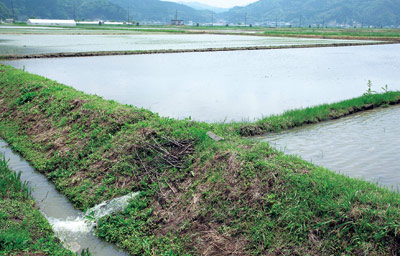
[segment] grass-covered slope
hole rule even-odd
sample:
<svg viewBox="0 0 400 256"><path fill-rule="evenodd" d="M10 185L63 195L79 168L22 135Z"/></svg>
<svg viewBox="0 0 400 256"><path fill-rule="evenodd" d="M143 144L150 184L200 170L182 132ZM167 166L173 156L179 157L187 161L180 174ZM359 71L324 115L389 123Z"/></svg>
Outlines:
<svg viewBox="0 0 400 256"><path fill-rule="evenodd" d="M331 104L325 104L301 109L289 110L280 115L273 115L259 120L253 123L239 125L239 133L243 136L253 136L273 132L277 132L288 129L305 125L318 123L324 121L336 119L362 111L364 111L380 107L386 107L390 105L400 104L400 92L387 91L387 92L381 94L367 93L359 97Z"/></svg>
<svg viewBox="0 0 400 256"><path fill-rule="evenodd" d="M55 236L50 225L45 218L35 206L35 202L30 196L30 189L27 183L21 182L20 175L9 169L3 156L0 153L0 255L46 255L53 256L76 255L71 252L63 248L58 240Z"/></svg>
<svg viewBox="0 0 400 256"><path fill-rule="evenodd" d="M106 240L117 243L132 255L340 255L396 255L400 253L400 195L366 182L341 176L292 156L287 156L264 143L243 139L239 136L242 124L221 125L162 118L148 111L87 95L53 81L6 66L0 66L0 135L52 181L78 208L85 209L104 200L133 191L142 191L141 196L134 200L124 212L101 219L96 234ZM226 139L219 142L211 140L205 133L211 130ZM399 94L389 93L391 101L397 101ZM369 97L369 104L373 104L374 97Z"/></svg>

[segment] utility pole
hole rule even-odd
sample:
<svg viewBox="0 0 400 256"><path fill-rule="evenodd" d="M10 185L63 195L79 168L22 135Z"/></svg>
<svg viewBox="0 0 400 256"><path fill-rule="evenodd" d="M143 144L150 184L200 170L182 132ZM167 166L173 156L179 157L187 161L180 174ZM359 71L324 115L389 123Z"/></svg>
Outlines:
<svg viewBox="0 0 400 256"><path fill-rule="evenodd" d="M130 20L130 2L128 2L127 13L127 21L129 24Z"/></svg>
<svg viewBox="0 0 400 256"><path fill-rule="evenodd" d="M73 18L76 22L76 0L73 0Z"/></svg>
<svg viewBox="0 0 400 256"><path fill-rule="evenodd" d="M278 26L278 23L277 18L276 16L275 23L275 28L279 27Z"/></svg>
<svg viewBox="0 0 400 256"><path fill-rule="evenodd" d="M299 22L299 27L303 26L302 25L302 15L300 15Z"/></svg>
<svg viewBox="0 0 400 256"><path fill-rule="evenodd" d="M13 23L15 23L15 15L14 4L13 0L9 0L11 1L11 5L13 18Z"/></svg>
<svg viewBox="0 0 400 256"><path fill-rule="evenodd" d="M213 26L213 21L214 19L213 14L212 12L211 22L211 26Z"/></svg>
<svg viewBox="0 0 400 256"><path fill-rule="evenodd" d="M246 11L245 16L244 26L246 26L247 22L247 13Z"/></svg>
<svg viewBox="0 0 400 256"><path fill-rule="evenodd" d="M178 10L176 8L175 20L178 20Z"/></svg>

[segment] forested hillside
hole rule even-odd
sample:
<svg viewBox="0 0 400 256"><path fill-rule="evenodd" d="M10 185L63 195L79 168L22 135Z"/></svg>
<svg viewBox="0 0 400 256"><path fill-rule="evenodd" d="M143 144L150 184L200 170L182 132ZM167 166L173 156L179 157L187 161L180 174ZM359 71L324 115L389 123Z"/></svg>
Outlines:
<svg viewBox="0 0 400 256"><path fill-rule="evenodd" d="M293 26L330 25L345 24L362 26L400 26L400 0L277 0L261 0L244 7L235 7L226 12L217 14L207 10L197 10L186 5L170 2L155 0L0 0L0 19L11 17L11 2L13 1L15 14L18 20L24 20L31 17L40 18L94 20L98 19L109 20L126 20L164 22L168 23L178 12L178 18L184 20L187 24L190 20L196 23L209 23L212 19L232 23L244 23L246 18L247 24L259 22L263 23L290 22Z"/></svg>
<svg viewBox="0 0 400 256"><path fill-rule="evenodd" d="M111 3L107 0L13 0L15 13L18 20L25 20L30 17L39 18L62 19L98 19L121 20L125 19L127 13L125 9L117 5ZM0 0L3 3L11 10L11 0Z"/></svg>
<svg viewBox="0 0 400 256"><path fill-rule="evenodd" d="M11 18L12 16L12 15L9 9L1 2L0 3L0 20L2 19Z"/></svg>
<svg viewBox="0 0 400 256"><path fill-rule="evenodd" d="M274 21L283 21L290 22L296 26L300 25L305 26L312 24L351 24L356 23L366 25L382 26L393 25L399 25L400 21L400 0L303 0L261 0L245 7L237 7L232 9L228 12L222 14L221 18L225 19L231 22L243 22L247 13L247 19L248 23Z"/></svg>
<svg viewBox="0 0 400 256"><path fill-rule="evenodd" d="M157 0L64 0L13 0L15 13L18 20L25 20L32 17L37 18L64 19L70 19L91 20L99 19L110 20L127 20L129 15L130 20L141 21L155 21L168 22L175 17L178 10L178 18L185 20L185 22L191 21L198 22L207 22L211 20L213 12L204 10L196 10L185 5ZM0 13L1 17L9 17L11 8L11 0L0 0Z"/></svg>
<svg viewBox="0 0 400 256"><path fill-rule="evenodd" d="M212 6L205 4L204 4L197 2L180 2L180 3L195 9L198 10L209 10L218 13L225 12L229 10L231 8L225 8Z"/></svg>
<svg viewBox="0 0 400 256"><path fill-rule="evenodd" d="M130 11L133 18L140 21L155 21L168 22L175 17L177 10L178 12L178 19L183 19L186 23L187 21L200 22L210 22L212 18L212 12L204 10L196 10L192 8L185 5L157 0L109 0L109 1L122 7Z"/></svg>

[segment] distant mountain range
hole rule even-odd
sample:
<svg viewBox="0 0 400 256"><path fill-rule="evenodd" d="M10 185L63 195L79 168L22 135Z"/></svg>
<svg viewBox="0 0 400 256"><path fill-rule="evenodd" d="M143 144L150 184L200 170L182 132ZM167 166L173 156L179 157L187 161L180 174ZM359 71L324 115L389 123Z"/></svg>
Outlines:
<svg viewBox="0 0 400 256"><path fill-rule="evenodd" d="M170 22L170 20L175 18L177 11L178 18L186 21L203 22L209 22L214 12L207 10L197 10L185 5L176 3L157 0L0 0L0 13L1 17L11 17L11 2L13 1L16 17L20 20L25 20L32 17L37 18L62 19L78 19L93 20L97 19L108 20L124 20L147 21Z"/></svg>
<svg viewBox="0 0 400 256"><path fill-rule="evenodd" d="M228 11L231 8L221 8L208 5L196 2L180 2L178 3L186 5L194 9L199 10L208 10L212 11L216 13L220 13Z"/></svg>
<svg viewBox="0 0 400 256"><path fill-rule="evenodd" d="M400 0L261 0L244 7L236 7L220 13L221 9L212 7L194 2L182 4L157 0L0 0L0 19L12 17L11 2L13 2L15 14L19 20L24 20L30 17L40 18L67 19L79 19L127 20L144 21L150 21L167 23L178 14L178 18L186 22L191 21L195 23L209 23L212 19L234 24L247 22L247 24L261 23L270 24L274 22L286 22L296 26L347 24L354 25L370 25L379 26L400 25Z"/></svg>
<svg viewBox="0 0 400 256"><path fill-rule="evenodd" d="M400 0L261 0L245 7L236 7L221 15L221 18L235 23L239 22L243 22L246 16L248 23L275 21L291 22L295 26L306 26L314 24L351 24L356 23L366 25L382 26L393 25L400 25Z"/></svg>
<svg viewBox="0 0 400 256"><path fill-rule="evenodd" d="M207 10L196 10L190 7L185 5L172 2L163 1L157 0L109 0L110 2L119 6L129 11L131 17L136 20L141 21L157 21L169 23L173 18L174 20L177 13L177 18L187 21L200 22L209 22L214 12Z"/></svg>
<svg viewBox="0 0 400 256"><path fill-rule="evenodd" d="M112 3L107 0L0 0L10 11L11 9L11 2L13 2L15 13L18 20L25 20L32 17L37 18L62 19L102 19L119 20L126 17L126 11L119 6Z"/></svg>

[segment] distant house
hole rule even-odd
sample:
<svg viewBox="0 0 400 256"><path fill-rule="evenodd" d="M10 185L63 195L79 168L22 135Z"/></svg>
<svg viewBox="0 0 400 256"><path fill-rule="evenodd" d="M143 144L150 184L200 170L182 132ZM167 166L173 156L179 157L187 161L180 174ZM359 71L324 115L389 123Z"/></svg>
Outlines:
<svg viewBox="0 0 400 256"><path fill-rule="evenodd" d="M42 19L29 19L27 22L28 25L34 25L53 26L75 26L77 25L75 21L73 20L60 20Z"/></svg>
<svg viewBox="0 0 400 256"><path fill-rule="evenodd" d="M183 20L173 19L175 20L171 20L171 25L176 25L177 26L184 25L184 21Z"/></svg>

